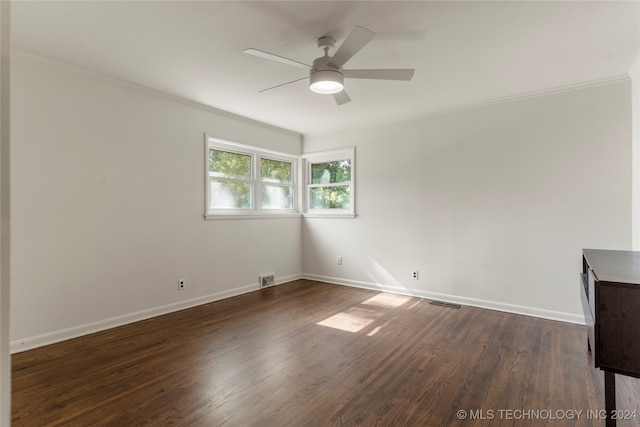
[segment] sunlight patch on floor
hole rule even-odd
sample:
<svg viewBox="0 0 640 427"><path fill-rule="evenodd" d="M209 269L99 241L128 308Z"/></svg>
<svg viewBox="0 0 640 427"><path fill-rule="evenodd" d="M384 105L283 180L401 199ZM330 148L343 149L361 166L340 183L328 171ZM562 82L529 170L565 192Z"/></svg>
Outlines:
<svg viewBox="0 0 640 427"><path fill-rule="evenodd" d="M375 321L375 314L369 310L355 308L351 308L343 312L338 313L318 323L318 325L355 333L360 331Z"/></svg>
<svg viewBox="0 0 640 427"><path fill-rule="evenodd" d="M411 297L403 295L394 294L386 293L381 293L362 302L362 304L367 305L371 305L381 307L395 308L400 306L409 301Z"/></svg>

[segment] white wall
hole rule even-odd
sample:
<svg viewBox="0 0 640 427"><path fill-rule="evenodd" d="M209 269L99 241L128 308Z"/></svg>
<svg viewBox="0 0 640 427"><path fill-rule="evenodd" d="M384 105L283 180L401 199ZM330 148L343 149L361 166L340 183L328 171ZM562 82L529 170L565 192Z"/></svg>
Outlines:
<svg viewBox="0 0 640 427"><path fill-rule="evenodd" d="M9 244L10 240L9 217L10 200L9 187L10 117L10 42L10 2L0 1L0 8L0 426L9 426L11 422L11 381L10 344L10 329L9 325L10 317L10 283Z"/></svg>
<svg viewBox="0 0 640 427"><path fill-rule="evenodd" d="M303 271L307 277L366 287L382 289L570 321L581 322L578 281L582 248L631 249L631 145L630 82L624 82L478 107L403 121L327 134L306 135L303 142L304 153L349 146L356 146L357 177L356 220L307 219L303 223ZM418 281L410 279L410 272L416 268L420 273ZM336 265L335 256L343 256L343 266Z"/></svg>
<svg viewBox="0 0 640 427"><path fill-rule="evenodd" d="M12 350L16 351L257 288L259 273L275 272L277 281L299 278L301 270L301 219L204 221L204 134L296 155L301 153L301 135L213 111L18 52L13 58L12 101L13 128L12 175L12 265L11 328ZM177 291L177 280L186 279L186 291Z"/></svg>
<svg viewBox="0 0 640 427"><path fill-rule="evenodd" d="M629 249L631 245L631 145L630 82L624 82L333 133L306 136L305 153L356 145L358 218L350 220L312 218L267 220L204 221L203 134L293 154L301 153L300 135L136 88L20 52L12 58L12 262L11 329L13 352L257 288L257 274L274 271L279 282L305 276L352 285L383 289L578 322L581 318L576 282L582 247ZM177 279L187 280L187 291L177 292ZM417 282L408 277L414 268L421 272ZM336 255L343 256L343 266L335 265Z"/></svg>

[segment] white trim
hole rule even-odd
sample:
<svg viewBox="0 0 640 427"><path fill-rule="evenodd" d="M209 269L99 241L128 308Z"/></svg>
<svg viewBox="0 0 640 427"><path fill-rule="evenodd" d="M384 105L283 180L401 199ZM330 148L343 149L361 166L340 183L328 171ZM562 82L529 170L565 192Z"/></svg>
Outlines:
<svg viewBox="0 0 640 427"><path fill-rule="evenodd" d="M205 194L204 218L208 220L225 219L239 219L244 216L248 219L282 218L287 216L294 217L300 216L299 210L301 195L301 185L298 178L301 161L300 156L284 153L255 146L238 143L208 136L205 132L205 152L204 156ZM211 149L222 150L251 157L251 180L241 179L236 180L230 179L223 179L229 181L245 182L252 186L251 203L253 207L245 209L210 209L211 203L211 175L209 169L209 155ZM293 207L289 209L268 209L262 208L262 184L290 188L293 192ZM260 165L262 158L291 164L291 178L292 182L288 184L280 183L262 182L260 174Z"/></svg>
<svg viewBox="0 0 640 427"><path fill-rule="evenodd" d="M304 153L300 156L304 159L311 157L318 161L329 161L334 160L338 157L343 155L348 152L352 157L356 151L354 146L347 147L338 149L323 151Z"/></svg>
<svg viewBox="0 0 640 427"><path fill-rule="evenodd" d="M162 315L225 299L243 294L260 290L259 282L224 291L145 310L140 311L95 322L22 339L11 342L11 353L13 354L78 337L102 331ZM300 273L279 278L274 283L278 285L300 279Z"/></svg>
<svg viewBox="0 0 640 427"><path fill-rule="evenodd" d="M209 145L212 141L215 146L221 146L235 152L239 150L244 150L261 154L267 154L266 158L271 158L267 155L277 156L274 160L281 160L278 158L287 158L293 161L297 161L300 156L263 148L262 147L239 143L226 140L209 136L205 132L205 140ZM247 154L240 151L238 152L241 154Z"/></svg>
<svg viewBox="0 0 640 427"><path fill-rule="evenodd" d="M170 313L260 290L258 282L220 292L120 316L75 327L60 330L11 342L11 353L13 354L78 337ZM582 315L554 311L530 307L465 297L386 285L377 283L360 281L312 274L301 273L277 278L275 286L300 279L313 280L333 284L378 291L405 295L432 300L435 300L522 315L576 324L584 325L584 319Z"/></svg>
<svg viewBox="0 0 640 427"><path fill-rule="evenodd" d="M310 212L306 212L301 215L305 218L323 218L346 219L355 219L357 215L351 212L347 213L320 213Z"/></svg>
<svg viewBox="0 0 640 427"><path fill-rule="evenodd" d="M440 301L516 314L581 325L585 324L584 318L582 314L578 314L568 313L512 304L466 297L394 286L385 285L377 283L360 281L312 274L307 274L303 273L301 278L334 284L379 291L405 295L427 299Z"/></svg>
<svg viewBox="0 0 640 427"><path fill-rule="evenodd" d="M0 426L9 426L11 422L11 374L10 339L10 313L11 273L10 253L11 243L11 196L10 169L11 134L10 130L11 122L11 60L13 53L11 43L11 1L0 1Z"/></svg>
<svg viewBox="0 0 640 427"><path fill-rule="evenodd" d="M77 66L48 57L41 55L32 53L12 46L11 51L11 55L15 57L23 57L46 64L51 64L65 69L74 73L93 77L115 85L183 105L243 123L260 127L269 130L288 133L289 135L302 137L302 134L298 131L282 127L245 116L240 115L208 105L202 103L182 96L144 86L140 84L125 80L119 77Z"/></svg>
<svg viewBox="0 0 640 427"><path fill-rule="evenodd" d="M302 162L302 168L304 172L302 198L303 204L302 212L305 217L314 218L348 218L352 219L356 217L356 199L355 195L356 191L356 162L355 147L353 146L332 150L301 154ZM309 205L310 187L318 187L324 185L311 184L311 164L316 163L338 161L348 159L351 161L351 180L349 184L350 192L350 209L310 209ZM344 185L344 183L332 183L325 186L334 186Z"/></svg>
<svg viewBox="0 0 640 427"><path fill-rule="evenodd" d="M302 218L303 215L299 213L295 213L285 212L284 213L274 212L268 214L262 213L246 212L248 213L228 213L204 214L205 220L241 220L264 219L277 219L298 218Z"/></svg>
<svg viewBox="0 0 640 427"><path fill-rule="evenodd" d="M207 219L207 213L211 205L210 182L209 159L209 138L205 132L204 135L204 171L204 188L205 194L204 215Z"/></svg>

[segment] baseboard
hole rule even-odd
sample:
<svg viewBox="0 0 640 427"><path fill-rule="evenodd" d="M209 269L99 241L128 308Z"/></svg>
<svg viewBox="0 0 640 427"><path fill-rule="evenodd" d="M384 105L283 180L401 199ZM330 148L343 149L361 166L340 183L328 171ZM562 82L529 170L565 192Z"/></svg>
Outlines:
<svg viewBox="0 0 640 427"><path fill-rule="evenodd" d="M9 351L13 354L120 326L158 316L186 309L200 305L259 290L258 282L251 284L200 297L111 318L75 327L60 330L11 342ZM554 311L537 308L472 298L413 289L409 289L370 282L359 281L320 275L302 273L277 278L275 286L299 279L306 279L341 285L405 295L488 309L570 323L584 325L584 319L582 315Z"/></svg>
<svg viewBox="0 0 640 427"><path fill-rule="evenodd" d="M400 294L432 300L436 300L451 303L523 315L581 325L585 324L584 318L582 314L567 313L531 307L459 296L428 291L391 286L370 282L366 282L312 274L302 274L302 279L314 280L329 283L385 292Z"/></svg>
<svg viewBox="0 0 640 427"><path fill-rule="evenodd" d="M148 309L91 323L14 341L10 342L10 350L13 354L55 343L124 325L208 303L259 290L258 282L251 284L195 298ZM301 273L278 278L275 282L275 286L302 278Z"/></svg>

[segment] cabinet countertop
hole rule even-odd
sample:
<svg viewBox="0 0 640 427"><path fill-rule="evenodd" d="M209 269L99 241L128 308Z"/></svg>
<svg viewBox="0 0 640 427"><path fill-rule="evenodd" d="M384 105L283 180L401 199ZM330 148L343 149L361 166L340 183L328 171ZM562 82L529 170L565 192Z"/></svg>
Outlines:
<svg viewBox="0 0 640 427"><path fill-rule="evenodd" d="M594 272L597 278L601 282L621 283L640 286L640 252L636 251L604 250L594 249L583 249L583 253L590 267Z"/></svg>

